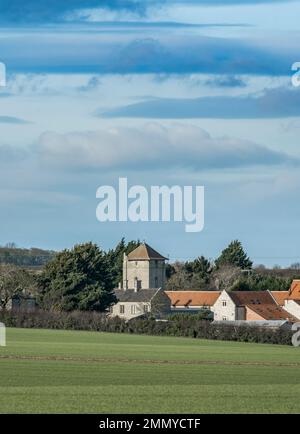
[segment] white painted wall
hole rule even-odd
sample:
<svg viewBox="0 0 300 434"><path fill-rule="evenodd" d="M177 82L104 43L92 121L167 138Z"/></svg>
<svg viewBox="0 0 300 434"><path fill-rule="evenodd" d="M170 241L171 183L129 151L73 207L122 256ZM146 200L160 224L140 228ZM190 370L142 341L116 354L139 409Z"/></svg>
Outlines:
<svg viewBox="0 0 300 434"><path fill-rule="evenodd" d="M223 290L214 305L212 311L213 309L214 315L214 320L219 321L227 320L228 321L234 321L232 320L242 319L237 317L237 310L235 304L225 290Z"/></svg>
<svg viewBox="0 0 300 434"><path fill-rule="evenodd" d="M300 320L300 305L298 304L293 300L285 300L285 302L284 309L288 312L294 316L298 319Z"/></svg>

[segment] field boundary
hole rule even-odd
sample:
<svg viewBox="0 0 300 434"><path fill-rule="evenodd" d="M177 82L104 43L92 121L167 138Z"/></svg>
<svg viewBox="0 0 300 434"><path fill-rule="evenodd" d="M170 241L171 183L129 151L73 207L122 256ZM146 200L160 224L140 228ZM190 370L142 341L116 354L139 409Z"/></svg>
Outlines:
<svg viewBox="0 0 300 434"><path fill-rule="evenodd" d="M177 365L211 365L244 366L289 367L300 367L300 363L261 362L249 361L235 361L213 360L161 360L147 359L143 360L123 358L102 358L94 357L84 358L80 357L46 356L22 356L0 355L0 360L10 360L47 361L77 362L92 363L90 362L99 363L116 363L139 364L148 364Z"/></svg>

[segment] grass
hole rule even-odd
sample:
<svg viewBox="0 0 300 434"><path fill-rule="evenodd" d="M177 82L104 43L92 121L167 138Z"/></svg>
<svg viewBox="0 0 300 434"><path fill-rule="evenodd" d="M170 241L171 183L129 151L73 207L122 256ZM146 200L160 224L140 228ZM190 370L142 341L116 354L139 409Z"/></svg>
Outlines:
<svg viewBox="0 0 300 434"><path fill-rule="evenodd" d="M20 329L7 329L7 347L0 347L0 413L261 413L300 413L300 349L292 347L167 337L157 337L86 332Z"/></svg>

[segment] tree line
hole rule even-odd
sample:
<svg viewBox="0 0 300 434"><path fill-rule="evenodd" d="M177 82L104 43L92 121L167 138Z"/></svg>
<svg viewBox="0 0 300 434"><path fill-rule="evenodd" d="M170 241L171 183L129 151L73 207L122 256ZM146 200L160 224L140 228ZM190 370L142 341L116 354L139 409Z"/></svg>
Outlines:
<svg viewBox="0 0 300 434"><path fill-rule="evenodd" d="M90 242L76 245L72 248L55 253L52 257L43 267L40 273L35 273L11 263L0 263L0 308L6 309L10 300L14 297L34 296L40 309L55 311L104 311L116 301L114 290L122 280L122 272L123 254L127 254L139 245L139 240L127 242L123 238L115 248L105 251L97 245ZM167 265L166 273L167 277L166 289L171 290L253 290L287 290L293 279L300 278L300 271L295 267L288 270L268 270L262 267L253 268L253 263L245 251L240 241L234 240L224 249L214 262L201 255L193 261L179 262Z"/></svg>
<svg viewBox="0 0 300 434"><path fill-rule="evenodd" d="M55 254L52 259L47 262L40 273L35 273L30 270L18 267L14 264L8 263L0 263L0 308L7 309L11 298L34 296L40 309L58 311L71 311L75 310L84 311L104 311L116 301L114 289L122 279L122 263L124 253L128 253L138 246L139 241L131 241L127 243L122 239L115 248L106 252L95 244L90 242L76 245L70 249L66 249Z"/></svg>
<svg viewBox="0 0 300 434"><path fill-rule="evenodd" d="M216 260L211 261L203 256L201 256L192 261L180 262L167 265L167 272L168 278L166 286L168 290L186 290L190 289L197 290L231 290L248 291L277 290L277 291L288 290L293 279L300 278L300 268L295 263L289 269L282 269L277 266L272 269L268 269L262 265L253 267L253 262L248 256L239 240L234 240L224 249Z"/></svg>
<svg viewBox="0 0 300 434"><path fill-rule="evenodd" d="M11 242L6 244L5 246L0 246L0 264L10 264L25 267L42 267L54 257L55 252L53 251L39 249L34 247L29 249L20 248L19 249L15 243Z"/></svg>

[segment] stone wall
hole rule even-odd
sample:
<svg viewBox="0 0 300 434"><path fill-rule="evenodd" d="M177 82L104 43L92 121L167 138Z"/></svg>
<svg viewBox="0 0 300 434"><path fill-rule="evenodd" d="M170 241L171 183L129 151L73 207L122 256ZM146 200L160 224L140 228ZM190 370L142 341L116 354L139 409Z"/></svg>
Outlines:
<svg viewBox="0 0 300 434"><path fill-rule="evenodd" d="M222 321L225 320L230 321L238 319L237 316L237 312L236 307L234 303L226 291L222 291L222 292L219 297L215 303L213 307L214 316L214 320L218 321Z"/></svg>

